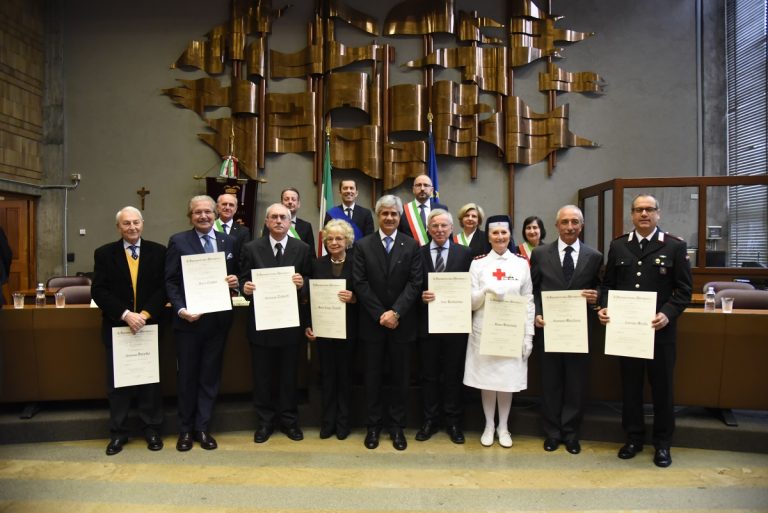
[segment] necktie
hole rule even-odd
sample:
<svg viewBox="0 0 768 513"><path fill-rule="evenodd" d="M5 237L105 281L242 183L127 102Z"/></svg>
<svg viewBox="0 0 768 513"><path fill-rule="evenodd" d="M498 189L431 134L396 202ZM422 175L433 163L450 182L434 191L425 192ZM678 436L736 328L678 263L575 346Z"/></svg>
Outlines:
<svg viewBox="0 0 768 513"><path fill-rule="evenodd" d="M562 266L564 279L566 283L570 283L572 277L574 272L574 262L571 254L574 248L568 245L565 249L565 254L563 260Z"/></svg>
<svg viewBox="0 0 768 513"><path fill-rule="evenodd" d="M351 219L352 217L352 208L347 207L345 210L346 215Z"/></svg>
<svg viewBox="0 0 768 513"><path fill-rule="evenodd" d="M427 223L426 222L425 210L425 206L426 205L423 204L419 205L420 213L420 218L422 222L422 225L426 228Z"/></svg>
<svg viewBox="0 0 768 513"><path fill-rule="evenodd" d="M439 246L435 248L437 252L435 263L435 272L443 272L445 269L445 264L444 260L442 256L442 250L446 248Z"/></svg>
<svg viewBox="0 0 768 513"><path fill-rule="evenodd" d="M387 236L384 238L385 244L385 250L388 255L390 253L393 240L391 236Z"/></svg>
<svg viewBox="0 0 768 513"><path fill-rule="evenodd" d="M643 250L644 246L647 241L645 238L640 238L638 242L641 251Z"/></svg>
<svg viewBox="0 0 768 513"><path fill-rule="evenodd" d="M129 249L131 250L131 256L134 260L138 259L139 256L137 252L137 246L133 245L129 245Z"/></svg>
<svg viewBox="0 0 768 513"><path fill-rule="evenodd" d="M205 253L213 253L213 246L211 242L211 239L209 235L206 235L202 237L204 241L203 245Z"/></svg>
<svg viewBox="0 0 768 513"><path fill-rule="evenodd" d="M226 224L222 224L222 227L224 234L228 234L229 230L229 226Z"/></svg>
<svg viewBox="0 0 768 513"><path fill-rule="evenodd" d="M283 251L282 244L280 243L276 243L275 245L275 249L276 251L275 256L277 263L281 263L281 262L283 255Z"/></svg>

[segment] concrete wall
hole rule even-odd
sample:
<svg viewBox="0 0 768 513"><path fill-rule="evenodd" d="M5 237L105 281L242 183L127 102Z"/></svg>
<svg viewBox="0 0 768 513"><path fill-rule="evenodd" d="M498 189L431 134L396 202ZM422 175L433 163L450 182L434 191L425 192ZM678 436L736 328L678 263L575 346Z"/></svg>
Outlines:
<svg viewBox="0 0 768 513"><path fill-rule="evenodd" d="M126 204L138 204L137 188L147 187L145 238L165 242L173 232L188 228L185 212L187 198L204 190L204 184L192 178L218 167L219 157L196 137L206 126L194 112L175 107L161 89L175 86L175 78L197 78L204 75L168 69L192 39L202 38L212 27L226 20L228 2L201 0L110 2L86 0L62 3L65 142L65 174L82 173L82 184L69 196L69 249L77 257L69 272L91 270L93 249L116 238L113 213ZM607 80L607 93L600 97L561 93L557 104L570 103L571 131L600 143L597 149L576 148L558 153L558 165L550 178L545 163L516 167L515 219L519 224L526 215L537 214L551 227L557 207L575 201L578 188L618 177L695 176L698 169L696 31L696 2L680 0L612 0L553 1L555 12L566 16L557 26L597 33L593 38L567 47L557 65L569 71L595 70ZM469 180L469 162L438 156L441 197L454 211L467 201L478 201L489 214L507 212L507 172L494 150L482 142L478 180ZM282 187L293 184L303 192L300 216L317 224L316 192L311 177L311 155L269 155L258 199L259 220L264 206L276 200ZM271 48L291 53L305 47L306 22L310 19L313 3L299 2L274 24ZM545 68L541 61L515 71L514 93L543 113L547 98L536 90L538 73ZM397 54L391 84L421 81L421 73L397 70L397 65L421 55L419 38L383 38L395 45ZM456 9L477 10L479 14L504 21L503 2L456 0ZM348 3L378 18L380 26L395 0L373 3L357 1ZM348 45L370 43L371 36L340 26L336 37ZM303 80L271 81L270 91L304 91ZM339 176L356 176L362 180L361 203L371 203L369 182L357 171L341 171ZM436 79L456 79L454 70L436 72ZM394 192L410 197L410 180ZM438 37L437 46L446 46L447 41ZM46 268L43 254L40 267Z"/></svg>

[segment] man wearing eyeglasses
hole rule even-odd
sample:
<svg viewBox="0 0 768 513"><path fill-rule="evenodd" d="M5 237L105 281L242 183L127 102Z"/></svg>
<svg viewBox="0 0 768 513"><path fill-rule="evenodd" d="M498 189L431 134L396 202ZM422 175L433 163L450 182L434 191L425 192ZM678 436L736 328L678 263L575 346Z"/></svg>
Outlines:
<svg viewBox="0 0 768 513"><path fill-rule="evenodd" d="M223 252L226 260L227 276L222 278L230 288L237 288L238 263L233 253L232 238L214 230L216 204L210 196L194 196L189 202L187 215L193 228L171 236L166 254L165 281L167 296L171 304L177 357L178 419L179 436L176 447L178 451L189 451L196 440L204 450L217 449L217 442L208 430L221 379L224 347L232 319L231 310L201 314L192 312L187 309L181 260L183 255Z"/></svg>
<svg viewBox="0 0 768 513"><path fill-rule="evenodd" d="M620 356L623 400L622 425L626 433L626 443L619 449L618 458L630 459L643 449L645 434L643 403L644 377L646 373L651 387L654 413L652 439L655 448L654 465L667 468L672 462L670 447L675 424L674 414L673 375L676 352L676 319L685 309L691 300L692 280L686 242L659 229L660 209L656 197L641 193L632 200L631 214L634 230L613 240L610 245L603 285L606 290L601 296L601 306L598 316L602 324L608 324L610 306L607 302L607 289L657 292L656 316L650 321L655 333L654 356L652 360Z"/></svg>
<svg viewBox="0 0 768 513"><path fill-rule="evenodd" d="M246 333L251 347L254 391L253 395L258 424L254 436L254 443L264 443L269 439L276 424L287 437L294 441L303 440L303 433L298 423L297 390L297 367L300 347L304 338L302 326L257 331L258 315L262 312L256 312L250 307ZM291 210L279 202L269 206L265 215L267 234L244 245L240 257L240 279L241 291L250 301L256 288L251 276L251 270L290 266L295 270L291 278L300 300L306 296L313 252L309 245L288 234L291 227ZM278 393L273 398L272 387L272 376L276 371L279 375Z"/></svg>

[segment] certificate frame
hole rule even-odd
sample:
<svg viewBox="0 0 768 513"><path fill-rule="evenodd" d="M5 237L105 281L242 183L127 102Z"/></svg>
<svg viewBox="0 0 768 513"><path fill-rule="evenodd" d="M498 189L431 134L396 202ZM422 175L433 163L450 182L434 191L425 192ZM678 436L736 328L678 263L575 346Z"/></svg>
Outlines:
<svg viewBox="0 0 768 513"><path fill-rule="evenodd" d="M294 266L282 266L257 269L251 269L251 279L255 286L252 303L254 309L255 331L263 331L295 327L300 326L297 291L292 279L295 272Z"/></svg>
<svg viewBox="0 0 768 513"><path fill-rule="evenodd" d="M496 356L516 358L522 358L522 349L528 315L528 306L529 298L525 296L506 296L502 299L498 299L494 293L487 292L485 297L483 322L480 340L479 354L489 356Z"/></svg>
<svg viewBox="0 0 768 513"><path fill-rule="evenodd" d="M435 293L435 300L428 303L428 333L433 334L469 334L472 330L471 285L471 278L468 272L438 272L428 274L428 289Z"/></svg>
<svg viewBox="0 0 768 513"><path fill-rule="evenodd" d="M656 301L657 293L649 291L636 291L608 290L608 313L610 320L606 325L605 348L605 354L610 355L648 359L654 359L655 331L652 326L652 321L656 314Z"/></svg>
<svg viewBox="0 0 768 513"><path fill-rule="evenodd" d="M316 337L347 340L346 321L347 310L346 304L338 298L339 291L346 289L346 279L309 279L310 293L310 305L312 320L312 330Z"/></svg>
<svg viewBox="0 0 768 513"><path fill-rule="evenodd" d="M589 335L586 298L582 296L581 290L561 290L559 291L541 291L542 313L545 324L543 328L544 332L544 351L555 353L589 353Z"/></svg>
<svg viewBox="0 0 768 513"><path fill-rule="evenodd" d="M145 326L134 335L128 326L112 328L112 359L114 387L118 388L155 383L160 383L158 340L158 328L157 324L145 325Z"/></svg>
<svg viewBox="0 0 768 513"><path fill-rule="evenodd" d="M186 255L181 255L181 261L185 298L185 306L188 312L195 314L203 314L231 310L232 304L229 288L226 280L227 274L225 252L215 252Z"/></svg>

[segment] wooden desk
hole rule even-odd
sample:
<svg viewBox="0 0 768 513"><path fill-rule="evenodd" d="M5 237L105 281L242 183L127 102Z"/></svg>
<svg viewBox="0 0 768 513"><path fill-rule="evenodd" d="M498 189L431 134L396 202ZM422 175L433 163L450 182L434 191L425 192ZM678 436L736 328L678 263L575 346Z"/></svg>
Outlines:
<svg viewBox="0 0 768 513"><path fill-rule="evenodd" d="M106 395L106 372L104 350L100 337L101 310L83 305L70 305L61 309L53 307L15 309L6 305L0 312L0 350L2 354L0 401L5 403L59 400L103 399ZM731 314L723 314L720 310L709 312L699 309L689 309L678 319L678 333L675 396L678 405L768 410L768 310L736 310ZM247 308L237 306L225 350L221 394L249 394L252 389L251 359L245 329L248 318ZM593 401L621 401L621 390L618 357L603 355L604 343L599 336L592 348L589 399ZM176 366L175 343L172 330L166 322L160 330L160 350L161 380L164 396L174 396L176 392ZM529 388L522 395L535 396L540 394L539 360L536 350L529 361ZM314 350L312 356L300 359L299 379L301 388L308 388L311 368L317 369ZM413 365L411 382L418 382L418 367Z"/></svg>

